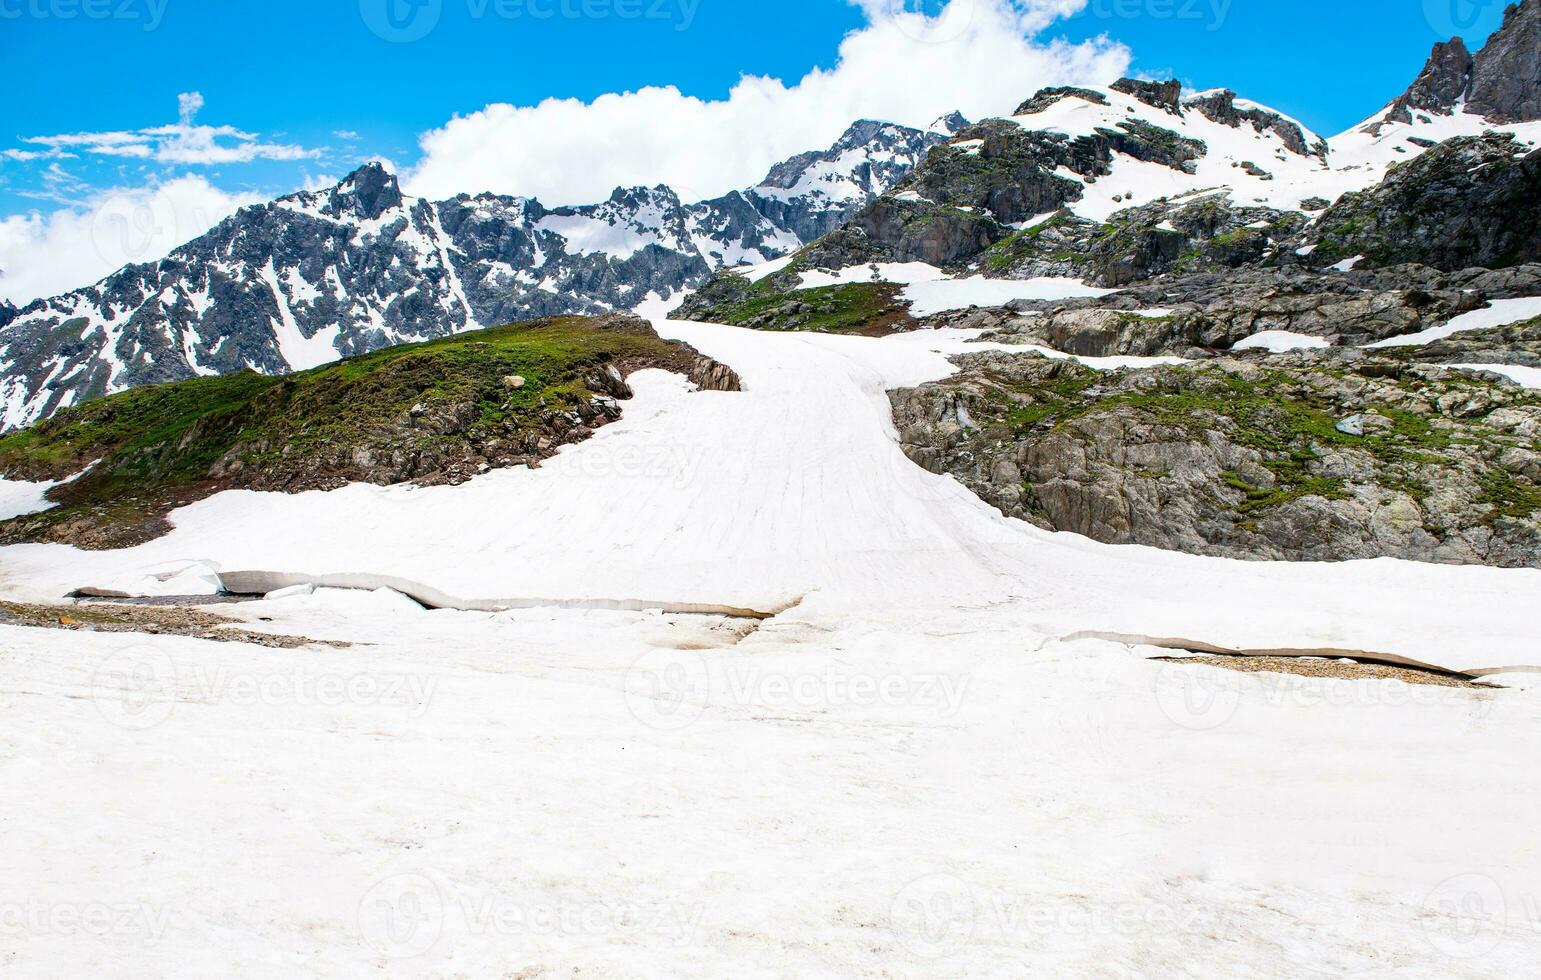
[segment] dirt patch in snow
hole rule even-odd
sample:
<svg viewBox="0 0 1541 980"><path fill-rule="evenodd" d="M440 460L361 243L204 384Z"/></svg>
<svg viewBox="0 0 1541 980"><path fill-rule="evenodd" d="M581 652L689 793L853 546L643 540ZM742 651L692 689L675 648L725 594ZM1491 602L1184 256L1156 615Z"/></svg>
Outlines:
<svg viewBox="0 0 1541 980"><path fill-rule="evenodd" d="M0 625L106 632L178 635L214 641L247 643L271 648L292 649L314 644L345 648L351 643L313 640L307 637L270 634L248 630L240 621L195 609L161 606L151 607L114 604L39 605L0 601Z"/></svg>
<svg viewBox="0 0 1541 980"><path fill-rule="evenodd" d="M1208 666L1241 672L1260 673L1277 673L1297 676L1361 680L1398 680L1409 684L1482 690L1493 690L1495 685L1478 683L1461 676L1411 668L1352 661L1264 656L1193 655L1195 656L1155 658L1161 662Z"/></svg>

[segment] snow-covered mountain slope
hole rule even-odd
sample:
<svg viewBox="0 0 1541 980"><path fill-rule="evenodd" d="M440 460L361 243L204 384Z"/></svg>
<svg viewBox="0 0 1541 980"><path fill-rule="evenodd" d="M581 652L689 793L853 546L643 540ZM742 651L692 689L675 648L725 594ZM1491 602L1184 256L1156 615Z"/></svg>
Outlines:
<svg viewBox="0 0 1541 980"><path fill-rule="evenodd" d="M943 354L966 350L961 336L923 332L883 339L771 333L712 325L665 322L659 333L686 341L741 373L743 392L696 392L678 375L639 371L622 418L532 470L521 467L489 472L459 487L367 486L294 494L229 491L173 512L173 532L133 549L90 553L55 544L0 548L0 565L12 580L54 597L86 585L140 592L147 571L195 558L264 587L296 582L394 586L440 603L477 608L565 605L607 608L740 609L772 613L797 603L796 619L826 626L874 617L893 629L981 628L983 609L1001 629L1027 629L1053 637L1089 630L1189 639L1234 648L1356 648L1457 670L1513 666L1535 660L1531 611L1541 598L1541 572L1431 566L1392 561L1315 565L1241 563L1138 548L1114 548L1007 519L951 479L924 471L904 457L894 431L887 391L945 377L956 370ZM1174 597L1224 593L1223 604L1177 602ZM1460 596L1459 601L1429 603L1430 594Z"/></svg>
<svg viewBox="0 0 1541 980"><path fill-rule="evenodd" d="M702 280L715 268L775 258L830 230L905 174L947 133L858 121L831 149L778 164L762 185L708 201L686 204L668 187L618 189L605 203L549 209L534 199L484 195L433 202L403 194L394 177L377 164L365 166L331 189L296 194L241 211L159 262L130 266L89 287L31 304L0 322L0 429L26 425L68 405L132 386L244 370L280 374L394 344L550 314L607 312L661 301Z"/></svg>

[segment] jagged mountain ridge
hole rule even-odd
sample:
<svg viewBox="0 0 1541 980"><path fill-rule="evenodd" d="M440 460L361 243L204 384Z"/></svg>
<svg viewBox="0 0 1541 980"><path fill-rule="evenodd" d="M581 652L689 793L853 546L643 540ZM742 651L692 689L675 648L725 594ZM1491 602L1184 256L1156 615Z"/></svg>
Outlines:
<svg viewBox="0 0 1541 980"><path fill-rule="evenodd" d="M920 130L864 119L856 123L829 149L801 155L776 166L760 185L707 201L686 204L668 186L618 188L607 201L592 206L548 208L531 198L483 194L433 202L404 195L395 177L378 164L365 165L331 189L299 193L244 209L158 262L130 265L94 285L12 310L0 307L0 429L28 425L65 406L133 386L247 370L274 375L397 344L540 316L607 313L665 299L706 279L716 267L774 259L837 227L855 210L906 174L949 130Z"/></svg>
<svg viewBox="0 0 1541 980"><path fill-rule="evenodd" d="M1526 0L1507 12L1504 28L1474 57L1459 39L1436 45L1428 65L1410 87L1375 118L1327 141L1289 117L1220 89L1185 95L1180 83L1122 79L1105 88L1049 88L1026 100L1009 118L984 120L933 150L914 172L856 213L848 224L804 249L793 266L770 273L767 286L781 292L797 290L807 269L836 270L887 262L924 262L952 272L1017 280L1057 274L1113 287L1167 272L1252 264L1359 260L1365 255L1327 250L1308 260L1323 235L1310 227L1332 203L1360 193L1373 205L1371 190L1446 141L1482 139L1487 132L1511 141L1514 155L1525 155L1541 141L1541 2ZM1461 236L1482 241L1464 252L1509 264L1534 260L1533 252L1492 226L1529 213L1486 206L1462 225ZM687 315L710 317L715 306L742 293L747 284L721 274L686 306ZM1430 249L1425 256L1439 269L1460 261L1458 250ZM1525 199L1522 180L1491 200ZM1437 204L1458 225L1460 200ZM1437 196L1464 184L1453 178L1430 190ZM1472 110L1474 100L1496 107L1488 117ZM1334 228L1348 221L1333 211Z"/></svg>
<svg viewBox="0 0 1541 980"><path fill-rule="evenodd" d="M1468 114L1495 124L1523 122L1541 118L1541 54L1533 40L1541 31L1541 0L1524 0L1507 8L1502 27L1475 56L1460 37L1436 45L1425 68L1406 93L1391 104L1379 125L1392 122L1414 123L1414 111L1444 116Z"/></svg>

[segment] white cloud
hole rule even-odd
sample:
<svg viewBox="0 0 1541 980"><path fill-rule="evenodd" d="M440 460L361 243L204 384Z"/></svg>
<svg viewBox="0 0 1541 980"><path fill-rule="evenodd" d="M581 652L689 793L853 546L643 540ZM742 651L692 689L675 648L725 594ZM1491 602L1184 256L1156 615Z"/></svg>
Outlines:
<svg viewBox="0 0 1541 980"><path fill-rule="evenodd" d="M19 304L93 283L129 263L157 261L177 246L196 237L240 207L267 199L259 195L228 193L210 185L202 176L186 176L151 187L104 191L83 204L45 214L12 215L0 222L0 297Z"/></svg>
<svg viewBox="0 0 1541 980"><path fill-rule="evenodd" d="M1037 35L1058 19L1084 8L1088 0L953 0L934 18L910 11L916 0L855 0L869 16L868 25L844 38L834 68L814 70L790 86L776 78L744 76L725 100L709 101L685 95L671 86L601 96L592 102L551 99L534 106L491 105L422 136L423 160L405 179L411 192L434 198L485 191L540 197L550 204L580 203L605 198L614 187L667 182L688 198L710 197L759 180L775 162L802 151L829 144L856 118L876 118L921 127L954 108L973 118L1006 113L1044 85L1108 83L1129 69L1129 50L1105 39L1080 44L1039 40Z"/></svg>
<svg viewBox="0 0 1541 980"><path fill-rule="evenodd" d="M203 96L196 91L178 95L178 123L129 131L88 132L28 137L22 140L30 148L6 150L3 156L16 161L73 157L75 153L155 161L161 163L187 165L216 165L268 160L290 161L318 157L321 151L295 145L263 142L259 134L248 133L229 126L196 125L194 119L205 103Z"/></svg>

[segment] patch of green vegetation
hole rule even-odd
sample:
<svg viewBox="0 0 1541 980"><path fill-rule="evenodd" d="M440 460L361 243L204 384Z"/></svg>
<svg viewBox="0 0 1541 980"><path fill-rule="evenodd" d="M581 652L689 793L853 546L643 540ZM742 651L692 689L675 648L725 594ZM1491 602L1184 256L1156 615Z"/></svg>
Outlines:
<svg viewBox="0 0 1541 980"><path fill-rule="evenodd" d="M308 460L354 447L384 447L404 453L462 448L477 439L535 430L548 412L570 410L593 397L584 380L611 363L684 362L694 358L648 331L596 328L594 320L570 316L480 331L425 343L395 347L284 377L269 377L249 372L138 388L67 409L36 426L0 438L0 473L37 479L61 479L96 463L83 477L53 491L58 508L1 525L48 526L88 514L96 522L127 526L164 510L165 503L198 493L218 464L228 471L300 470ZM403 421L419 415L429 419L453 418L454 424L411 425Z"/></svg>
<svg viewBox="0 0 1541 980"><path fill-rule="evenodd" d="M1485 522L1490 526L1502 520L1529 518L1541 509L1541 488L1517 482L1512 475L1500 469L1493 469L1483 475L1480 482L1484 492L1478 502L1491 507Z"/></svg>
<svg viewBox="0 0 1541 980"><path fill-rule="evenodd" d="M756 292L739 301L722 304L695 314L699 320L764 329L841 333L879 331L908 319L909 303L899 297L902 287L891 283L870 282L845 284L782 292L771 289Z"/></svg>
<svg viewBox="0 0 1541 980"><path fill-rule="evenodd" d="M1343 410L1290 374L1275 370L1251 377L1216 369L1179 369L1166 374L1156 386L1112 391L1105 395L1093 390L1105 379L1090 368L1066 363L1051 378L1028 386L1010 385L1011 397L1001 396L1001 421L1010 426L1018 438L1028 438L1036 431L1073 429L1077 420L1107 412L1131 409L1150 424L1176 430L1186 438L1200 438L1205 431L1220 430L1234 443L1255 450L1274 479L1270 486L1256 486L1232 471L1223 482L1244 496L1236 510L1244 516L1310 495L1342 500L1347 494L1343 479L1319 475L1315 467L1324 449L1340 447L1368 453L1375 462L1378 483L1422 500L1430 493L1429 486L1406 475L1407 464L1442 464L1441 450L1450 447L1454 437L1415 413L1387 408L1379 410L1391 424L1357 437L1337 429ZM1513 509L1529 504L1528 491L1493 488L1494 499Z"/></svg>

